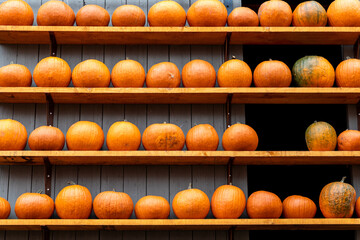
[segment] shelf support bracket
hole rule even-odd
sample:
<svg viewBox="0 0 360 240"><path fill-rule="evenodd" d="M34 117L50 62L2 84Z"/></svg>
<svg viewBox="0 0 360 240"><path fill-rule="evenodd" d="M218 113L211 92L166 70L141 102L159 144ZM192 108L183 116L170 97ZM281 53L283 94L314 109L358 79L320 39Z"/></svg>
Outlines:
<svg viewBox="0 0 360 240"><path fill-rule="evenodd" d="M50 40L50 56L51 56L55 57L57 54L57 45L56 38L54 32L49 32Z"/></svg>
<svg viewBox="0 0 360 240"><path fill-rule="evenodd" d="M234 158L235 157L231 157L228 162L227 167L227 183L228 185L232 185L232 169Z"/></svg>
<svg viewBox="0 0 360 240"><path fill-rule="evenodd" d="M227 97L226 106L226 128L229 128L231 125L231 106L233 94L229 94Z"/></svg>
<svg viewBox="0 0 360 240"><path fill-rule="evenodd" d="M47 126L53 126L54 120L54 104L51 94L47 93L46 94L46 101L47 117Z"/></svg>
<svg viewBox="0 0 360 240"><path fill-rule="evenodd" d="M224 62L228 61L229 59L229 53L230 55L229 51L230 52L229 48L231 36L231 32L228 32L226 35L224 46Z"/></svg>
<svg viewBox="0 0 360 240"><path fill-rule="evenodd" d="M47 226L41 226L42 236L42 240L50 240L50 232Z"/></svg>
<svg viewBox="0 0 360 240"><path fill-rule="evenodd" d="M45 194L51 197L51 191L52 173L52 166L50 162L48 157L44 157L43 162L44 160L44 174L45 190Z"/></svg>

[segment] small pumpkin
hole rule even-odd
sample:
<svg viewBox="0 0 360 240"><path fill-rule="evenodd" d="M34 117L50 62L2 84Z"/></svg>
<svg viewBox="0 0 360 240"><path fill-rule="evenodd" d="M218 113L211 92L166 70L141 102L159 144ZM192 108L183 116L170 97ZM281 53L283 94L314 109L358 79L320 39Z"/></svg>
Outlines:
<svg viewBox="0 0 360 240"><path fill-rule="evenodd" d="M106 143L109 150L124 151L129 151L138 150L140 146L141 142L141 134L137 126L129 122L123 121L121 122L116 122L110 126L110 127L107 134Z"/></svg>
<svg viewBox="0 0 360 240"><path fill-rule="evenodd" d="M95 215L100 219L129 219L133 211L134 205L132 200L128 194L121 192L117 192L113 191L107 191L99 193L95 198L93 202L93 207Z"/></svg>
<svg viewBox="0 0 360 240"><path fill-rule="evenodd" d="M330 26L344 27L345 26L349 27L356 26L360 26L360 2L357 0L334 0L329 6L327 10L328 21Z"/></svg>
<svg viewBox="0 0 360 240"><path fill-rule="evenodd" d="M186 13L182 6L176 2L174 1L160 1L155 4L149 9L148 16L148 21L150 26L168 26L181 27L185 26L186 22Z"/></svg>
<svg viewBox="0 0 360 240"><path fill-rule="evenodd" d="M71 126L68 130L66 136L66 143L69 150L100 150L103 145L104 141L104 135L103 131L99 125L93 122L87 121L78 121Z"/></svg>
<svg viewBox="0 0 360 240"><path fill-rule="evenodd" d="M259 26L259 19L257 14L252 9L245 7L237 7L229 14L227 22L228 24L228 26Z"/></svg>
<svg viewBox="0 0 360 240"><path fill-rule="evenodd" d="M186 136L186 146L188 150L199 151L216 151L218 147L219 142L219 138L217 133L216 131L211 125L207 124L200 124L195 126L189 130Z"/></svg>
<svg viewBox="0 0 360 240"><path fill-rule="evenodd" d="M334 85L335 77L335 71L333 67L330 62L326 59L322 57L318 56L306 56L296 61L292 69L293 78L297 86L304 87L331 87Z"/></svg>
<svg viewBox="0 0 360 240"><path fill-rule="evenodd" d="M9 216L11 212L11 207L8 201L5 199L1 197L0 198L0 219L7 219Z"/></svg>
<svg viewBox="0 0 360 240"><path fill-rule="evenodd" d="M342 177L344 178L339 182L333 182L326 185L321 191L319 199L319 206L321 211L325 218L351 218L353 214L355 206L356 197L356 193L354 188L350 184L344 183L346 177Z"/></svg>
<svg viewBox="0 0 360 240"><path fill-rule="evenodd" d="M189 7L187 14L187 20L190 26L225 26L227 21L228 14L225 5L221 2L217 0L198 0Z"/></svg>
<svg viewBox="0 0 360 240"><path fill-rule="evenodd" d="M346 130L339 134L339 135L337 139L337 147L339 151L360 151L360 131L356 130Z"/></svg>
<svg viewBox="0 0 360 240"><path fill-rule="evenodd" d="M254 71L254 83L256 87L289 87L291 84L292 78L291 71L288 66L284 63L280 61L270 59L269 61L264 61L262 62L258 65L257 66Z"/></svg>
<svg viewBox="0 0 360 240"><path fill-rule="evenodd" d="M48 57L41 60L36 66L33 73L33 77L34 81L38 87L66 87L70 84L71 78L71 69L67 62L60 58L56 57Z"/></svg>
<svg viewBox="0 0 360 240"><path fill-rule="evenodd" d="M52 198L45 194L37 193L24 193L17 198L15 205L15 212L16 216L20 219L49 219L52 215L54 211L54 202Z"/></svg>
<svg viewBox="0 0 360 240"><path fill-rule="evenodd" d="M153 124L147 127L143 133L142 138L142 144L146 150L164 150L168 151L173 150L182 150L184 146L185 142L185 137L183 132L180 127L173 124L167 123L161 124Z"/></svg>
<svg viewBox="0 0 360 240"><path fill-rule="evenodd" d="M337 66L335 74L336 80L336 85L339 87L360 87L360 60L358 59L348 59L343 61Z"/></svg>
<svg viewBox="0 0 360 240"><path fill-rule="evenodd" d="M218 83L220 87L250 87L252 82L252 72L248 64L241 60L236 59L232 59L223 63L220 67L218 71L217 76Z"/></svg>
<svg viewBox="0 0 360 240"><path fill-rule="evenodd" d="M284 218L312 218L315 216L317 209L315 203L310 199L309 198L297 195L293 195L288 197L283 201L283 214Z"/></svg>
<svg viewBox="0 0 360 240"><path fill-rule="evenodd" d="M61 130L55 127L49 126L43 126L36 128L30 135L28 141L29 146L31 150L62 150L64 146L65 142L65 137Z"/></svg>
<svg viewBox="0 0 360 240"><path fill-rule="evenodd" d="M307 1L299 4L295 9L293 13L292 25L296 26L300 26L298 27L305 26L326 26L327 22L327 15L326 11L322 6L322 5L315 1Z"/></svg>
<svg viewBox="0 0 360 240"><path fill-rule="evenodd" d="M0 121L0 150L22 150L25 148L27 141L27 133L26 129L23 124L15 120L9 119L3 119L1 120Z"/></svg>
<svg viewBox="0 0 360 240"><path fill-rule="evenodd" d="M306 143L309 150L310 151L334 151L336 147L337 143L337 135L335 129L329 124L325 122L321 121L319 122L315 122L312 124L306 129L305 136Z"/></svg>
<svg viewBox="0 0 360 240"><path fill-rule="evenodd" d="M258 10L258 14L261 27L262 26L282 26L286 27L291 25L292 19L292 11L290 5L284 1L278 0L271 0L265 2L261 4Z"/></svg>
<svg viewBox="0 0 360 240"><path fill-rule="evenodd" d="M241 189L235 186L229 185L222 185L216 189L212 197L211 202L211 209L214 216L219 219L235 219L240 217L244 210L246 205L246 200L245 195Z"/></svg>
<svg viewBox="0 0 360 240"><path fill-rule="evenodd" d="M256 131L251 127L245 124L237 123L228 128L223 134L222 143L224 150L231 151L255 151L258 145L259 140Z"/></svg>
<svg viewBox="0 0 360 240"><path fill-rule="evenodd" d="M214 68L209 62L202 60L193 60L184 65L184 66L182 70L182 79L184 87L196 88L199 87L214 87L216 83L216 73Z"/></svg>
<svg viewBox="0 0 360 240"><path fill-rule="evenodd" d="M180 72L176 65L174 63L168 62L162 62L152 66L149 70L146 76L146 86L152 88L172 88L179 87L181 82L181 77Z"/></svg>
<svg viewBox="0 0 360 240"><path fill-rule="evenodd" d="M136 218L141 219L166 219L169 217L170 211L170 205L168 201L164 198L160 196L155 196L149 195L139 199L135 206L135 212Z"/></svg>
<svg viewBox="0 0 360 240"><path fill-rule="evenodd" d="M132 60L122 60L117 63L113 68L111 74L111 81L114 87L143 87L145 80L145 71L143 67L139 62Z"/></svg>
<svg viewBox="0 0 360 240"><path fill-rule="evenodd" d="M108 26L108 25L110 21L110 16L108 12L103 8L97 5L90 4L84 6L77 12L76 17L76 22L77 26Z"/></svg>
<svg viewBox="0 0 360 240"><path fill-rule="evenodd" d="M133 5L123 5L115 9L112 16L112 25L115 26L143 26L145 25L146 17L144 12L140 7Z"/></svg>
<svg viewBox="0 0 360 240"><path fill-rule="evenodd" d="M75 14L71 7L64 2L56 0L51 0L41 5L38 10L37 17L37 24L40 26L73 26L75 21Z"/></svg>
<svg viewBox="0 0 360 240"><path fill-rule="evenodd" d="M109 87L110 83L110 72L106 65L103 63L97 60L93 59L88 59L76 65L72 73L72 81L74 86L77 87Z"/></svg>
<svg viewBox="0 0 360 240"><path fill-rule="evenodd" d="M32 78L31 73L27 67L23 65L17 64L10 64L0 68L0 87L30 87L32 83Z"/></svg>
<svg viewBox="0 0 360 240"><path fill-rule="evenodd" d="M282 211L283 205L279 197L275 194L271 192L265 191L258 191L251 194L248 199L246 208L247 210L247 214L248 214L250 218L260 219L273 218L280 218Z"/></svg>
<svg viewBox="0 0 360 240"><path fill-rule="evenodd" d="M7 0L0 5L0 25L22 25L26 26L26 25L30 26L33 25L34 17L33 11L29 4L22 0Z"/></svg>

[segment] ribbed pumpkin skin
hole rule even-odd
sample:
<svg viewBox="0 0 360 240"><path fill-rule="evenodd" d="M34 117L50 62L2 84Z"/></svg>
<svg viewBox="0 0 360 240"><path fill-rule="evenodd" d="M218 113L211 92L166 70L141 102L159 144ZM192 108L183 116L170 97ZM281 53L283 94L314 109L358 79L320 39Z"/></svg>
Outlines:
<svg viewBox="0 0 360 240"><path fill-rule="evenodd" d="M214 87L216 83L216 72L214 68L209 62L202 60L193 60L184 65L184 66L182 70L182 79L184 87L196 88L199 87Z"/></svg>
<svg viewBox="0 0 360 240"><path fill-rule="evenodd" d="M27 67L19 64L10 64L0 68L0 87L30 87L32 82L32 78L31 73Z"/></svg>
<svg viewBox="0 0 360 240"><path fill-rule="evenodd" d="M335 71L333 67L328 60L322 57L316 56L306 56L296 61L293 67L292 72L293 78L297 86L304 87L331 87L334 85L335 77Z"/></svg>
<svg viewBox="0 0 360 240"><path fill-rule="evenodd" d="M339 151L360 151L360 131L356 130L346 130L340 134L339 135L337 141L337 147Z"/></svg>
<svg viewBox="0 0 360 240"><path fill-rule="evenodd" d="M307 1L299 4L295 9L293 13L293 17L292 24L295 26L326 26L327 24L327 15L326 11L322 6L322 5L315 1Z"/></svg>
<svg viewBox="0 0 360 240"><path fill-rule="evenodd" d="M262 26L290 26L292 21L292 12L291 8L289 4L283 1L277 0L271 0L265 2L261 4L258 10L258 14L261 27Z"/></svg>
<svg viewBox="0 0 360 240"><path fill-rule="evenodd" d="M146 21L146 17L144 12L140 7L133 5L123 5L115 9L115 10L112 16L112 25L115 26L144 26Z"/></svg>
<svg viewBox="0 0 360 240"><path fill-rule="evenodd" d="M38 87L66 87L70 84L71 78L71 69L67 62L60 58L56 57L48 57L41 60L36 66L33 73L33 77L34 81Z"/></svg>
<svg viewBox="0 0 360 240"><path fill-rule="evenodd" d="M84 6L77 12L76 17L76 22L77 26L108 26L108 25L110 21L110 16L108 12L103 8L97 5L90 4Z"/></svg>
<svg viewBox="0 0 360 240"><path fill-rule="evenodd" d="M106 65L103 63L97 60L93 59L89 59L77 64L73 70L72 75L72 81L74 86L77 87L109 87L110 83L110 72Z"/></svg>
<svg viewBox="0 0 360 240"><path fill-rule="evenodd" d="M160 1L152 6L149 10L148 15L148 21L150 26L174 26L181 27L185 26L186 22L186 13L182 6L176 2L174 1Z"/></svg>
<svg viewBox="0 0 360 240"><path fill-rule="evenodd" d="M15 212L16 216L20 219L49 219L52 215L54 211L54 200L45 194L35 193L24 193L17 198L15 205Z"/></svg>
<svg viewBox="0 0 360 240"><path fill-rule="evenodd" d="M252 82L252 72L248 64L243 61L237 59L233 59L227 61L221 65L218 71L217 76L218 83L220 87L250 87Z"/></svg>
<svg viewBox="0 0 360 240"><path fill-rule="evenodd" d="M308 127L305 133L305 137L307 148L308 146L309 151L334 151L336 147L337 143L337 135L335 129L329 124L325 122L315 122Z"/></svg>
<svg viewBox="0 0 360 240"><path fill-rule="evenodd" d="M343 61L337 66L335 74L336 74L336 85L339 87L360 87L360 60L358 59L348 59Z"/></svg>
<svg viewBox="0 0 360 240"><path fill-rule="evenodd" d="M8 201L5 199L1 197L0 198L0 219L7 219L9 216L11 212L11 207Z"/></svg>
<svg viewBox="0 0 360 240"><path fill-rule="evenodd" d="M337 26L341 27L346 26L352 27L350 26L360 26L360 2L357 0L336 0L332 2L327 10L327 14L330 26Z"/></svg>
<svg viewBox="0 0 360 240"><path fill-rule="evenodd" d="M227 22L228 24L228 26L258 26L259 24L259 19L257 14L252 9L245 7L237 7L229 14Z"/></svg>
<svg viewBox="0 0 360 240"><path fill-rule="evenodd" d="M155 196L149 195L138 200L138 201L135 206L135 212L136 218L141 219L167 219L170 213L170 205L168 201L164 198L159 196Z"/></svg>
<svg viewBox="0 0 360 240"><path fill-rule="evenodd" d="M65 3L61 1L53 0L47 2L40 6L40 7L37 14L37 24L40 26L73 26L75 21L75 14L71 7Z"/></svg>
<svg viewBox="0 0 360 240"><path fill-rule="evenodd" d="M317 208L316 207L315 203L310 199L309 198L297 195L293 195L288 197L283 201L283 214L284 218L312 218L315 216Z"/></svg>
<svg viewBox="0 0 360 240"><path fill-rule="evenodd" d="M64 188L60 191L56 198L55 203L56 212L59 217L63 219L88 219L91 213L92 207L92 197L90 191L86 187L78 185L72 185Z"/></svg>
<svg viewBox="0 0 360 240"><path fill-rule="evenodd" d="M231 151L255 151L258 145L259 140L256 131L251 127L247 125L243 124L237 123L228 128L223 134L222 143L224 150Z"/></svg>
<svg viewBox="0 0 360 240"><path fill-rule="evenodd" d="M319 203L320 209L325 218L348 218L352 217L354 211L356 198L356 193L354 188L349 184L341 182L333 182L326 185L322 190L320 194Z"/></svg>
<svg viewBox="0 0 360 240"><path fill-rule="evenodd" d="M288 66L284 63L280 61L275 60L271 60L269 61L265 61L261 63L255 68L254 73L254 83L256 87L290 87L292 78L291 71Z"/></svg>
<svg viewBox="0 0 360 240"><path fill-rule="evenodd" d="M25 148L27 140L27 132L25 127L19 122L15 120L9 119L3 119L1 120L0 121L0 150L22 150Z"/></svg>
<svg viewBox="0 0 360 240"><path fill-rule="evenodd" d="M0 5L0 25L29 25L29 26L33 25L34 17L34 15L32 9L29 4L22 0L7 0Z"/></svg>
<svg viewBox="0 0 360 240"><path fill-rule="evenodd" d="M106 140L107 146L109 150L124 151L131 151L138 150L140 146L141 142L141 134L137 126L129 122L121 121L123 122L116 122L110 126L109 130L108 131Z"/></svg>
<svg viewBox="0 0 360 240"><path fill-rule="evenodd" d="M172 203L172 207L175 215L180 219L204 219L208 214L210 210L210 201L206 194L202 191L198 189L189 189L178 192L175 196Z"/></svg>
<svg viewBox="0 0 360 240"><path fill-rule="evenodd" d="M61 130L55 127L49 126L42 126L40 127L35 129L30 135L28 141L29 146L31 150L62 150L64 146L65 142L65 137Z"/></svg>
<svg viewBox="0 0 360 240"><path fill-rule="evenodd" d="M182 150L184 146L185 142L185 137L183 132L180 127L173 124L167 123L161 124L153 124L147 127L143 133L142 138L142 144L146 150L164 150L168 151L175 150Z"/></svg>
<svg viewBox="0 0 360 240"><path fill-rule="evenodd" d="M99 125L93 122L85 121L80 121L73 124L68 130L66 136L66 143L69 150L100 150L103 145L104 141L104 135L103 131Z"/></svg>
<svg viewBox="0 0 360 240"><path fill-rule="evenodd" d="M181 82L181 77L180 72L176 65L174 63L168 62L162 62L152 66L149 70L146 76L146 86L152 88L172 88L179 87Z"/></svg>
<svg viewBox="0 0 360 240"><path fill-rule="evenodd" d="M227 10L223 3L217 0L198 0L189 7L187 14L187 20L190 26L225 26L227 21L227 17L228 15Z"/></svg>
<svg viewBox="0 0 360 240"><path fill-rule="evenodd" d="M244 210L246 205L246 199L244 194L242 190L236 186L228 185L224 185L217 188L214 193L211 200L211 209L214 216L219 219L235 219L240 217Z"/></svg>
<svg viewBox="0 0 360 240"><path fill-rule="evenodd" d="M121 192L110 191L106 191L98 194L95 198L93 202L93 207L95 215L100 219L129 219L133 211L134 205L132 200L128 194Z"/></svg>
<svg viewBox="0 0 360 240"><path fill-rule="evenodd" d="M248 214L250 218L260 219L271 218L278 218L281 216L282 212L282 203L279 197L275 194L270 192L264 191L258 191L251 194L248 199L246 208L247 210L247 214Z"/></svg>
<svg viewBox="0 0 360 240"><path fill-rule="evenodd" d="M132 60L122 60L117 63L113 68L111 74L111 81L114 87L143 87L145 80L145 71L143 67L139 62Z"/></svg>
<svg viewBox="0 0 360 240"><path fill-rule="evenodd" d="M186 144L187 150L200 151L216 151L218 147L219 142L219 138L217 133L216 131L211 125L207 124L200 124L196 126L195 126L189 130L186 136Z"/></svg>

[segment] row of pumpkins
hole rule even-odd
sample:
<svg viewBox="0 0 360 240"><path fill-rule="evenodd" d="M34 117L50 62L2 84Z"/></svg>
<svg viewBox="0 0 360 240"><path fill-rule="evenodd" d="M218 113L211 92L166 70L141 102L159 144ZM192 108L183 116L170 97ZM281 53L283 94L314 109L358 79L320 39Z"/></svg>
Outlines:
<svg viewBox="0 0 360 240"><path fill-rule="evenodd" d="M175 64L170 62L163 62L153 65L146 75L144 68L139 62L132 60L121 60L113 68L111 73L105 64L95 59L86 60L76 65L72 72L67 62L57 57L48 57L41 60L35 67L33 77L27 67L19 64L10 64L0 68L0 87L29 87L32 83L32 77L38 87L68 87L71 81L75 87L109 87L111 81L114 87L143 87L145 82L147 87L154 88L172 88L179 87L182 81L183 86L192 88L203 87L214 87L217 79L219 87L250 87L253 82L256 87L289 87L293 80L296 85L302 87L331 87L335 84L340 87L360 87L360 59L348 59L343 61L337 66L336 71L328 60L319 56L307 56L297 60L291 71L289 67L283 62L275 60L264 61L257 66L253 73L246 62L236 59L232 59L222 64L217 73L214 68L209 62L202 60L193 60L184 65L181 73Z"/></svg>
<svg viewBox="0 0 360 240"><path fill-rule="evenodd" d="M288 196L283 202L276 194L266 191L258 191L251 194L247 201L243 192L240 188L232 185L222 185L215 190L210 203L208 196L202 190L191 188L191 183L188 189L178 192L173 199L172 208L177 218L182 219L205 219L211 209L215 218L224 219L235 219L240 217L245 209L250 218L278 218L282 215L286 218L313 218L317 210L315 203L309 198L297 195ZM15 204L15 213L19 219L47 219L52 216L55 208L58 216L63 219L86 219L90 217L92 209L97 217L101 219L128 219L132 214L134 207L131 197L124 192L107 191L99 193L92 202L91 192L85 187L73 184L62 189L58 194L55 201L47 195L39 193L25 193L19 196ZM329 183L322 189L319 199L319 206L324 218L352 218L356 203L356 213L360 217L360 198L356 201L356 191L350 184L344 183L345 176L342 181ZM170 204L166 199L160 196L149 195L139 199L135 206L135 214L138 219L168 219L170 212ZM0 197L0 218L8 218L11 210L8 201Z"/></svg>
<svg viewBox="0 0 360 240"><path fill-rule="evenodd" d="M260 26L290 26L291 22L295 26L326 26L328 21L330 26L360 26L360 3L356 0L336 0L331 3L327 11L317 1L307 1L299 4L293 12L289 4L284 1L276 0L267 1L260 5L257 15L252 9L244 7L235 8L229 15L224 4L217 0L198 0L189 7L187 14L181 5L174 1L161 1L153 5L149 10L147 19L150 26L175 26L184 27L187 20L190 26L224 26L227 24L230 26L258 26L260 22ZM110 15L105 9L97 5L86 5L79 10L76 15L69 5L63 2L51 0L47 2L40 7L37 14L37 24L40 26L73 26L75 21L78 26L108 26L110 21ZM24 0L8 0L0 5L0 25L33 25L34 15L30 6ZM144 26L146 21L146 16L142 9L133 5L124 5L117 8L112 15L112 22L113 26Z"/></svg>

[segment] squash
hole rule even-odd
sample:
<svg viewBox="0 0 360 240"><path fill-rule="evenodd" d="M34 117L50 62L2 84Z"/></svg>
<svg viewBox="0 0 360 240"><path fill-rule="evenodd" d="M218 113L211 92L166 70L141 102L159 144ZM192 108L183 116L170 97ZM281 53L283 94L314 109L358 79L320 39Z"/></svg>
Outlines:
<svg viewBox="0 0 360 240"><path fill-rule="evenodd" d="M360 87L360 60L358 59L348 59L343 61L337 66L335 74L336 80L336 85L339 87Z"/></svg>
<svg viewBox="0 0 360 240"><path fill-rule="evenodd" d="M282 209L283 205L280 199L276 194L266 191L258 191L251 194L248 199L246 208L247 210L247 214L248 214L250 218L260 219L273 218L280 218L280 217L282 213Z"/></svg>
<svg viewBox="0 0 360 240"><path fill-rule="evenodd" d="M144 26L146 21L146 17L144 12L140 7L133 5L122 5L115 9L112 16L112 25L115 26Z"/></svg>
<svg viewBox="0 0 360 240"><path fill-rule="evenodd" d="M284 218L312 218L315 216L317 209L315 203L310 199L309 198L297 195L293 195L288 197L283 201L283 214Z"/></svg>
<svg viewBox="0 0 360 240"><path fill-rule="evenodd" d="M27 67L23 65L17 64L10 64L0 68L0 87L30 87L32 83L32 78L31 73Z"/></svg>
<svg viewBox="0 0 360 240"><path fill-rule="evenodd" d="M66 136L66 142L68 150L100 150L103 145L104 141L104 135L103 131L99 125L93 122L87 121L78 121L71 126L68 130Z"/></svg>
<svg viewBox="0 0 360 240"><path fill-rule="evenodd" d="M284 63L280 61L270 59L269 61L264 61L262 62L258 65L257 66L254 71L254 83L256 87L289 87L291 84L292 78L291 71L288 66Z"/></svg>
<svg viewBox="0 0 360 240"><path fill-rule="evenodd" d="M321 191L319 199L319 206L321 211L325 218L351 218L353 214L355 206L356 197L356 193L354 188L350 184L344 183L346 177L342 177L344 178L339 182L333 182L326 185Z"/></svg>
<svg viewBox="0 0 360 240"><path fill-rule="evenodd" d="M25 148L27 141L27 133L26 129L23 124L15 120L9 119L3 119L1 120L0 121L0 150L22 150Z"/></svg>
<svg viewBox="0 0 360 240"><path fill-rule="evenodd" d="M149 70L146 76L146 86L152 88L172 88L179 87L181 82L181 77L180 72L176 65L174 63L168 62L162 62L152 66Z"/></svg>
<svg viewBox="0 0 360 240"><path fill-rule="evenodd" d="M293 13L292 24L299 27L306 26L319 26L319 27L328 25L327 24L327 15L326 11L322 6L322 5L315 1L307 1L299 4L295 9Z"/></svg>
<svg viewBox="0 0 360 240"><path fill-rule="evenodd" d="M291 8L289 4L283 1L279 0L271 0L265 2L261 4L258 10L258 14L261 27L262 26L268 26L266 27L275 26L279 26L287 27L291 25L292 19L292 12Z"/></svg>
<svg viewBox="0 0 360 240"><path fill-rule="evenodd" d="M198 0L189 7L187 14L187 20L190 26L225 26L227 21L228 14L225 5L221 2L217 0Z"/></svg>
<svg viewBox="0 0 360 240"><path fill-rule="evenodd" d="M214 68L209 62L202 60L193 60L184 65L184 66L182 70L182 76L183 86L186 87L194 88L203 87L214 87L216 83L216 73Z"/></svg>
<svg viewBox="0 0 360 240"><path fill-rule="evenodd" d="M360 131L356 130L346 130L339 134L339 135L337 139L337 147L339 151L360 151Z"/></svg>
<svg viewBox="0 0 360 240"><path fill-rule="evenodd" d="M1 197L0 198L0 219L7 219L9 216L11 212L11 207L8 201L5 199Z"/></svg>
<svg viewBox="0 0 360 240"><path fill-rule="evenodd" d="M315 122L309 126L306 130L305 135L306 144L310 152L311 151L334 151L336 147L337 143L337 137L335 129L329 124L325 122L319 121L321 122Z"/></svg>
<svg viewBox="0 0 360 240"><path fill-rule="evenodd" d="M17 198L15 205L15 212L16 216L20 219L49 219L52 215L54 211L54 202L52 198L45 194L37 193L24 193Z"/></svg>
<svg viewBox="0 0 360 240"><path fill-rule="evenodd" d="M252 82L252 72L248 64L241 60L236 59L235 60L233 56L233 59L227 61L222 64L219 69L217 74L217 78L219 86L220 87L250 87Z"/></svg>
<svg viewBox="0 0 360 240"><path fill-rule="evenodd" d="M134 205L132 200L128 194L121 192L117 192L113 191L105 191L98 194L95 198L93 202L93 207L95 215L100 219L129 219L131 216L133 211Z"/></svg>
<svg viewBox="0 0 360 240"><path fill-rule="evenodd" d="M110 72L106 65L103 63L97 60L93 59L89 59L82 62L76 65L72 73L72 81L74 86L77 87L91 87L89 88L95 87L93 88L102 87L109 87L110 83Z"/></svg>
<svg viewBox="0 0 360 240"><path fill-rule="evenodd" d="M355 210L357 217L360 217L360 202L359 198L360 200L360 196L356 201L355 208ZM1 220L1 216L0 218Z"/></svg>
<svg viewBox="0 0 360 240"><path fill-rule="evenodd" d="M243 124L237 123L228 128L223 134L222 143L224 150L231 151L255 151L258 145L259 140L256 131L251 127L245 124Z"/></svg>
<svg viewBox="0 0 360 240"><path fill-rule="evenodd" d="M90 4L84 6L77 12L76 17L76 25L79 26L108 26L110 21L110 16L108 12L103 8L97 5Z"/></svg>
<svg viewBox="0 0 360 240"><path fill-rule="evenodd" d="M189 130L186 136L186 144L187 150L198 151L216 151L218 147L219 142L219 138L217 133L216 131L211 125L207 124L200 124L195 126Z"/></svg>
<svg viewBox="0 0 360 240"><path fill-rule="evenodd" d="M56 57L48 57L41 60L36 66L33 73L33 77L34 81L38 87L65 87L69 86L71 79L71 69L67 62L60 58Z"/></svg>
<svg viewBox="0 0 360 240"><path fill-rule="evenodd" d="M61 130L55 127L49 126L43 126L36 128L30 135L28 141L29 146L31 150L62 150L64 146L65 142L65 137Z"/></svg>
<svg viewBox="0 0 360 240"><path fill-rule="evenodd" d="M168 151L175 150L182 150L184 146L185 142L185 137L183 132L180 127L173 124L167 123L161 124L153 124L147 127L143 133L142 138L142 144L146 150L164 150Z"/></svg>
<svg viewBox="0 0 360 240"><path fill-rule="evenodd" d="M229 14L227 22L228 24L228 26L259 26L259 19L257 14L252 9L245 7L237 7Z"/></svg>
<svg viewBox="0 0 360 240"><path fill-rule="evenodd" d="M114 87L136 87L138 88L143 87L145 80L145 71L143 67L139 62L132 60L122 60L117 63L113 68L111 74L111 81Z"/></svg>
<svg viewBox="0 0 360 240"><path fill-rule="evenodd" d="M334 0L329 6L327 10L328 21L330 26L345 27L347 27L360 26L360 2L357 0Z"/></svg>
<svg viewBox="0 0 360 240"><path fill-rule="evenodd" d="M140 146L141 142L141 134L137 126L129 122L123 121L121 122L116 122L110 126L110 127L107 134L106 143L109 150L122 151L131 151L138 150Z"/></svg>
<svg viewBox="0 0 360 240"><path fill-rule="evenodd" d="M164 198L160 196L155 196L149 195L139 199L135 206L135 212L136 218L141 219L166 219L169 217L170 211L170 205L168 201Z"/></svg>
<svg viewBox="0 0 360 240"><path fill-rule="evenodd" d="M61 1L55 0L51 0L41 5L38 10L37 17L37 24L40 26L73 26L75 21L75 14L71 7L65 3Z"/></svg>
<svg viewBox="0 0 360 240"><path fill-rule="evenodd" d="M164 26L181 27L185 26L186 22L186 13L182 6L176 2L174 1L160 1L155 4L149 9L148 16L148 21L150 26Z"/></svg>
<svg viewBox="0 0 360 240"><path fill-rule="evenodd" d="M0 5L0 25L22 25L26 26L26 25L30 26L33 25L34 18L34 14L32 9L29 4L22 0L7 0Z"/></svg>

